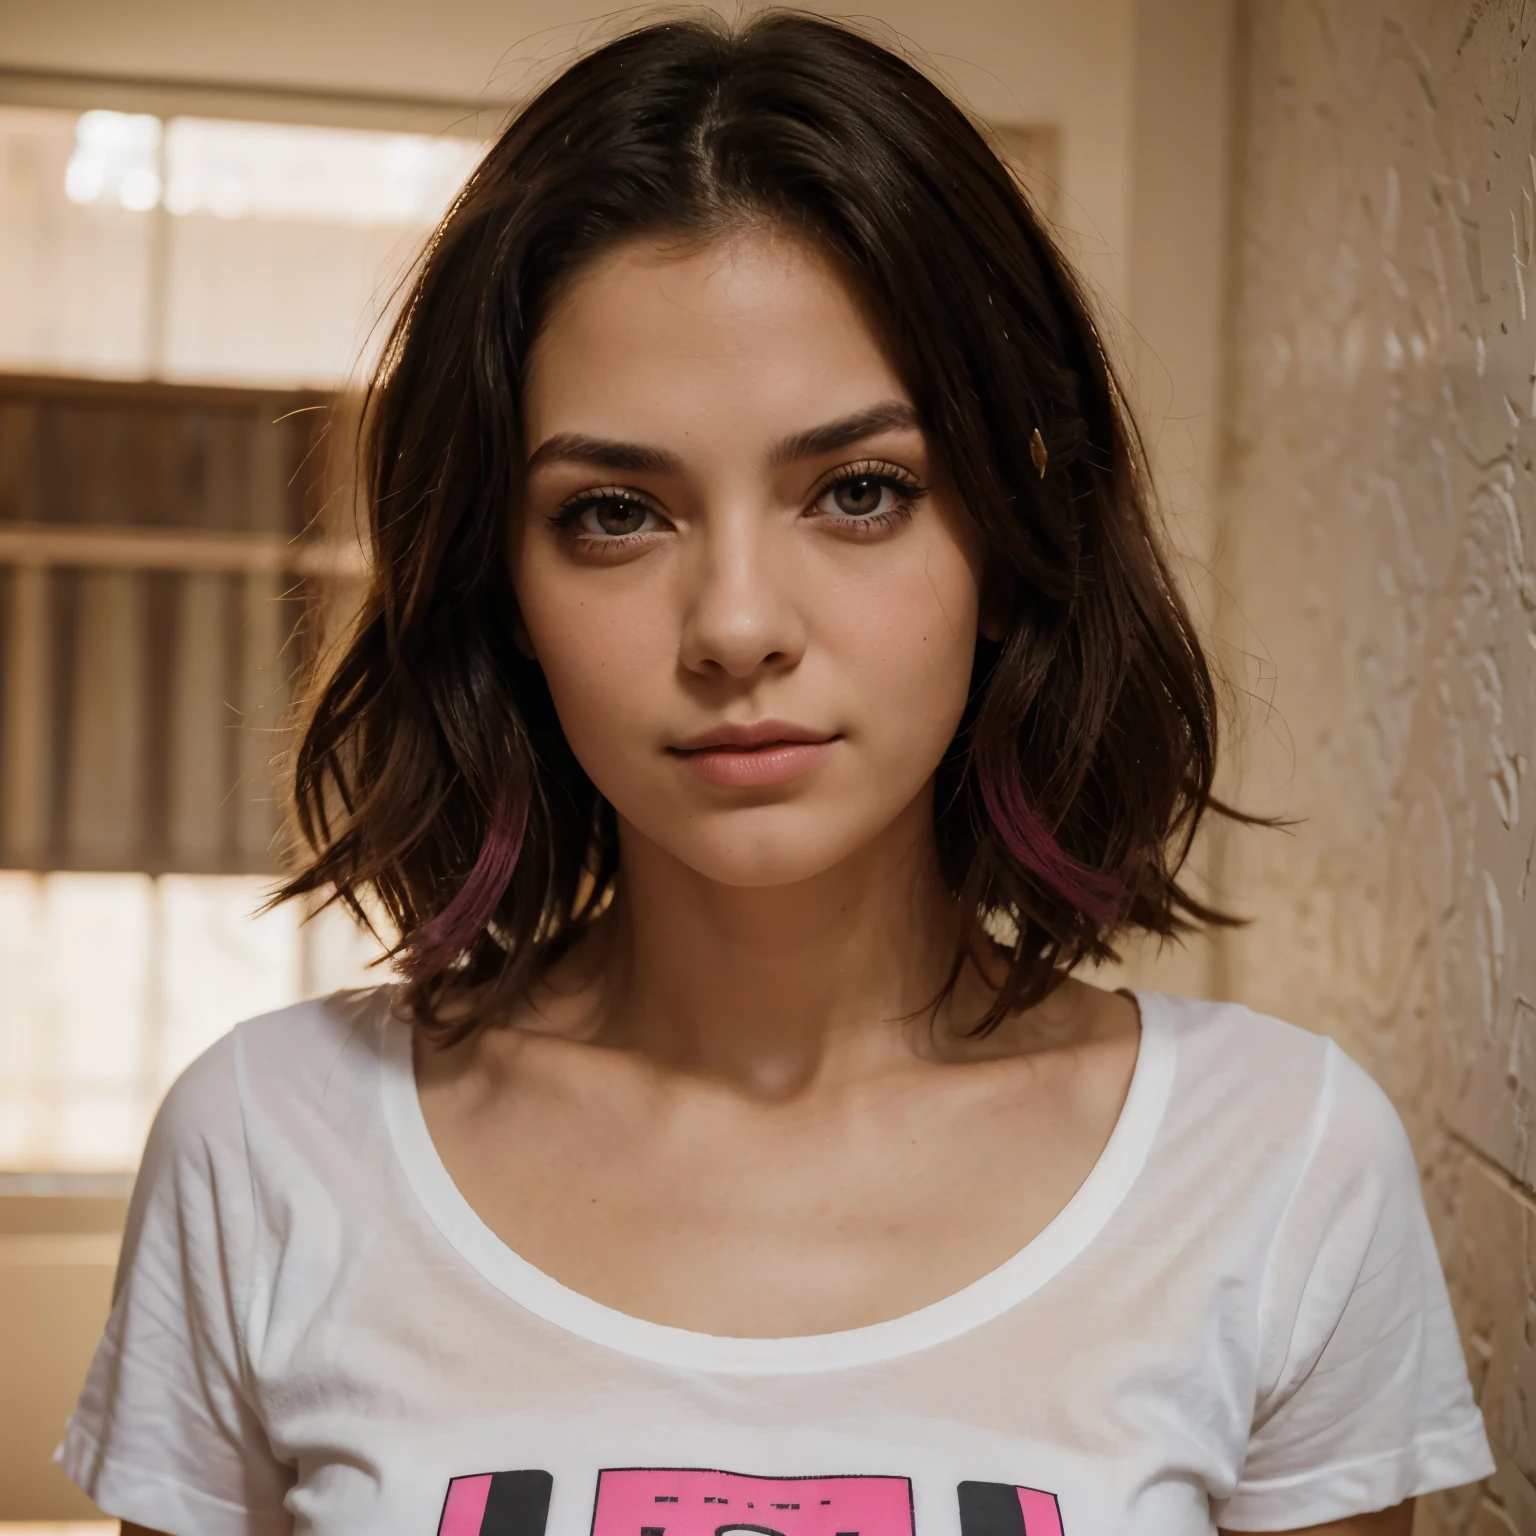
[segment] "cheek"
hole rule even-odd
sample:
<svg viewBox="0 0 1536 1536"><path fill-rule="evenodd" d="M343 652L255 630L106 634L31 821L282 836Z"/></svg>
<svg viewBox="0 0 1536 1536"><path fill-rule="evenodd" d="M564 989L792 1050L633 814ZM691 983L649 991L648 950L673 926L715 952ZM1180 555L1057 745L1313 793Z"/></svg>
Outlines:
<svg viewBox="0 0 1536 1536"><path fill-rule="evenodd" d="M961 552L942 541L929 546L918 559L853 592L844 592L835 608L836 639L831 643L842 653L864 703L865 730L903 754L941 753L952 738L965 706L974 661L978 604L975 578Z"/></svg>
<svg viewBox="0 0 1536 1536"><path fill-rule="evenodd" d="M595 592L589 573L537 568L533 561L515 580L523 621L568 740L579 761L597 778L603 761L619 758L636 735L649 736L663 707L657 696L665 690L675 662L676 638L668 624L666 608L655 592L614 582Z"/></svg>
<svg viewBox="0 0 1536 1536"><path fill-rule="evenodd" d="M805 625L807 650L791 676L769 687L768 707L790 716L839 724L857 748L825 809L852 796L857 808L848 828L887 816L921 789L947 750L964 712L973 666L978 616L976 576L959 546L941 535L880 560L873 550L858 551L859 560L810 557L797 564L794 586ZM617 803L638 792L667 801L672 776L657 777L657 748L668 729L696 719L698 704L678 682L679 614L670 582L644 562L602 576L534 556L513 573L523 619L571 748L590 776ZM644 821L636 806L625 812Z"/></svg>

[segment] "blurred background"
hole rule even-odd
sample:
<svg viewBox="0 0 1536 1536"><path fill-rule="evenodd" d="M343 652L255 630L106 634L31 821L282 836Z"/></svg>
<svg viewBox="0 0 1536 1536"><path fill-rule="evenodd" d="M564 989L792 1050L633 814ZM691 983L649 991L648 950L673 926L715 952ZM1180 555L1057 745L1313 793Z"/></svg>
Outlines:
<svg viewBox="0 0 1536 1536"><path fill-rule="evenodd" d="M1127 954L1122 973L1142 984L1242 1001L1335 1036L1389 1089L1413 1134L1499 1472L1487 1485L1427 1502L1420 1531L1536 1536L1536 976L1530 764L1536 753L1536 273L1536 9L1513 0L873 0L856 12L910 45L985 120L1090 283L1147 431L1181 569L1232 697L1225 791L1250 809L1295 818L1288 832L1212 836L1195 850L1199 876L1254 924L1180 949ZM283 733L297 678L346 624L363 569L350 500L349 422L392 295L437 217L511 109L580 47L654 13L647 5L597 16L576 0L224 0L0 1L0 1532L110 1530L48 1460L107 1310L124 1203L153 1107L181 1066L240 1017L373 977L374 945L339 916L258 911L276 871Z"/></svg>

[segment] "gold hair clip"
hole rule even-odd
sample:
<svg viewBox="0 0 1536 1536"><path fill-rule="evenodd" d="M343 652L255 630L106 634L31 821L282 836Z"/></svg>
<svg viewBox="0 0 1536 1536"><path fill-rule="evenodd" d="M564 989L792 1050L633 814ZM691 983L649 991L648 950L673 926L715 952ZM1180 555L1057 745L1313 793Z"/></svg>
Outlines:
<svg viewBox="0 0 1536 1536"><path fill-rule="evenodd" d="M1041 479L1045 476L1048 460L1048 452L1039 428L1037 426L1032 433L1030 441L1030 453L1032 461Z"/></svg>

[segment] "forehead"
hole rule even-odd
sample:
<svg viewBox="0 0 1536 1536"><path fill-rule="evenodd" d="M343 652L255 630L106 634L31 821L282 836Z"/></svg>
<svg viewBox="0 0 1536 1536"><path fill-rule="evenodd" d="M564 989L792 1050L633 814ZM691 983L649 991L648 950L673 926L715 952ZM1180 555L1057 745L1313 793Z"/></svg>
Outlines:
<svg viewBox="0 0 1536 1536"><path fill-rule="evenodd" d="M680 439L773 437L886 400L912 401L863 305L830 260L803 241L770 229L751 229L705 244L627 243L597 259L568 285L547 317L530 357L524 403L528 441L533 445L555 431L599 432L687 447Z"/></svg>

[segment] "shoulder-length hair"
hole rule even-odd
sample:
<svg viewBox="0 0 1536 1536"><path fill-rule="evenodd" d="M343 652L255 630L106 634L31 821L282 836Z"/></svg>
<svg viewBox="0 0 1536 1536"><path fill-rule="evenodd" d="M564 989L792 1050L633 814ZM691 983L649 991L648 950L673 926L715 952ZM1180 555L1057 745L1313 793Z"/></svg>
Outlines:
<svg viewBox="0 0 1536 1536"><path fill-rule="evenodd" d="M1083 295L1027 199L982 132L942 90L909 63L852 29L796 13L769 13L736 28L705 18L642 27L578 60L519 112L462 190L431 239L368 392L361 461L374 575L350 644L315 693L294 754L294 814L306 853L277 900L316 891L389 920L406 1003L423 1027L454 1039L498 1017L602 911L620 876L614 815L568 749L539 667L517 651L506 539L522 480L521 401L530 349L554 293L598 253L642 236L709 238L751 221L777 224L817 244L862 291L977 530L984 553L984 608L1003 638L979 641L964 721L939 770L935 829L945 881L1003 939L1007 962L981 1030L1043 998L1078 961L1113 957L1115 936L1130 927L1165 936L1221 918L1178 879L1197 825L1212 800L1218 719L1212 677L1159 543L1141 449Z"/></svg>

